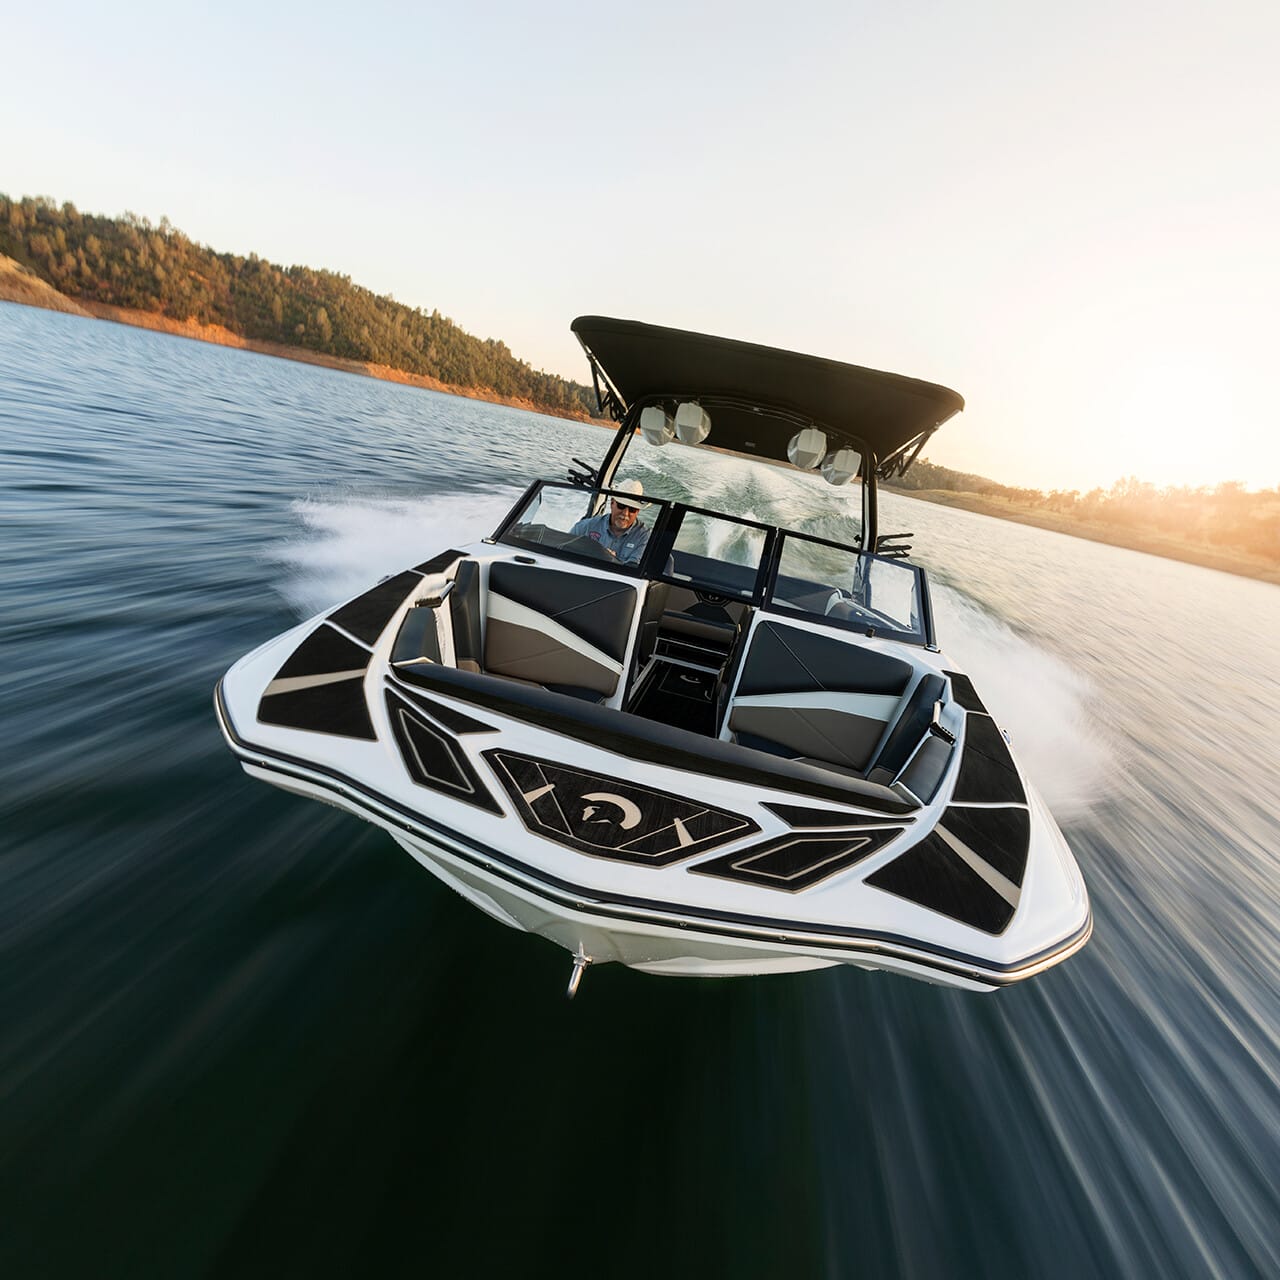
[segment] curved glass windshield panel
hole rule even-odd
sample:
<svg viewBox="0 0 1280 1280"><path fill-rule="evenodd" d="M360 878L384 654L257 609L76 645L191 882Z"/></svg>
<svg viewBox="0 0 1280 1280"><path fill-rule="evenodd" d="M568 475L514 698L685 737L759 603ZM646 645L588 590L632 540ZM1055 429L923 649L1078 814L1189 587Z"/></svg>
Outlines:
<svg viewBox="0 0 1280 1280"><path fill-rule="evenodd" d="M790 609L843 625L921 644L929 642L927 621L919 568L901 561L874 556L784 533L771 603L773 608Z"/></svg>
<svg viewBox="0 0 1280 1280"><path fill-rule="evenodd" d="M768 538L768 530L732 519L694 510L681 510L666 576L702 589L734 596L753 597Z"/></svg>
<svg viewBox="0 0 1280 1280"><path fill-rule="evenodd" d="M653 525L665 504L638 497L622 487L613 490L591 489L544 483L534 492L499 533L501 541L606 562L615 567L636 567L643 557Z"/></svg>

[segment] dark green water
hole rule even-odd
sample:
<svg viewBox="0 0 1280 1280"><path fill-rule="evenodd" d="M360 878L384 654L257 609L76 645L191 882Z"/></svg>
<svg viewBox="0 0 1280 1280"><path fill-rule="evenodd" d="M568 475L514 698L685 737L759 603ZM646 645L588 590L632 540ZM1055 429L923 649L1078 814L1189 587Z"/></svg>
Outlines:
<svg viewBox="0 0 1280 1280"><path fill-rule="evenodd" d="M972 671L1078 851L1098 919L1094 941L1070 963L1005 993L979 997L852 970L730 982L659 979L611 967L590 970L576 1004L564 1001L565 954L490 921L437 884L385 836L351 818L247 780L222 744L209 705L214 680L242 653L318 609L460 538L487 533L523 483L604 448L595 429L109 325L0 304L0 708L0 1273L7 1277L212 1277L328 1275L1238 1277L1280 1275L1280 1018L1276 839L1280 790L1280 589L896 498L885 503L934 574L942 644ZM795 496L742 491L740 510Z"/></svg>

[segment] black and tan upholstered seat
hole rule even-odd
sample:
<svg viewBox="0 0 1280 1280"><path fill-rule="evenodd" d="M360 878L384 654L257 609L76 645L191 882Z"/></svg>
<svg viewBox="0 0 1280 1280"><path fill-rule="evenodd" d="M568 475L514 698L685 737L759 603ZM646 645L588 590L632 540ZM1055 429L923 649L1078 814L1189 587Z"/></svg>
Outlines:
<svg viewBox="0 0 1280 1280"><path fill-rule="evenodd" d="M623 671L637 598L636 588L627 582L521 564L495 563L490 568L484 620L483 672L531 682L572 693L579 691L610 697L616 692Z"/></svg>
<svg viewBox="0 0 1280 1280"><path fill-rule="evenodd" d="M939 674L926 674L920 678L866 775L869 780L889 787L898 781L923 803L929 802L935 793L947 766L955 739L951 733L940 728L939 717L946 687L945 679Z"/></svg>
<svg viewBox="0 0 1280 1280"><path fill-rule="evenodd" d="M914 671L909 663L866 647L772 621L762 621L752 635L729 710L726 732L742 743L860 773L869 765L890 721L894 719Z"/></svg>

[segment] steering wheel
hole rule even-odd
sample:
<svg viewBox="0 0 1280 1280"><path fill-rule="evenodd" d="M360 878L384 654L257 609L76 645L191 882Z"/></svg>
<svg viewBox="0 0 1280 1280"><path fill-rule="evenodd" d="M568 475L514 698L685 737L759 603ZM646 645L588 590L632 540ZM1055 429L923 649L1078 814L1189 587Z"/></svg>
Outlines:
<svg viewBox="0 0 1280 1280"><path fill-rule="evenodd" d="M569 551L574 554L586 555L605 560L617 559L597 541L587 536L569 534L558 544L561 549Z"/></svg>

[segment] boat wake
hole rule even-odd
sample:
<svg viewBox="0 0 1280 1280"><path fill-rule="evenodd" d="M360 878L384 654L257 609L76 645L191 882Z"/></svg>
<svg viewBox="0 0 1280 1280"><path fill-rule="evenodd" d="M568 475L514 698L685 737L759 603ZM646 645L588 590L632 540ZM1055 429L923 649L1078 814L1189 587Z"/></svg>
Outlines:
<svg viewBox="0 0 1280 1280"><path fill-rule="evenodd" d="M287 569L278 583L289 605L304 619L364 590L380 577L418 562L448 546L465 544L489 535L498 525L522 490L513 487L409 499L296 500L292 505L301 532L268 550L267 559Z"/></svg>
<svg viewBox="0 0 1280 1280"><path fill-rule="evenodd" d="M1018 633L962 593L935 581L930 586L939 641L945 653L970 675L997 723L1006 731L1037 788L1060 821L1092 810L1115 774L1106 732L1089 710L1092 694L1088 680L1066 663Z"/></svg>

